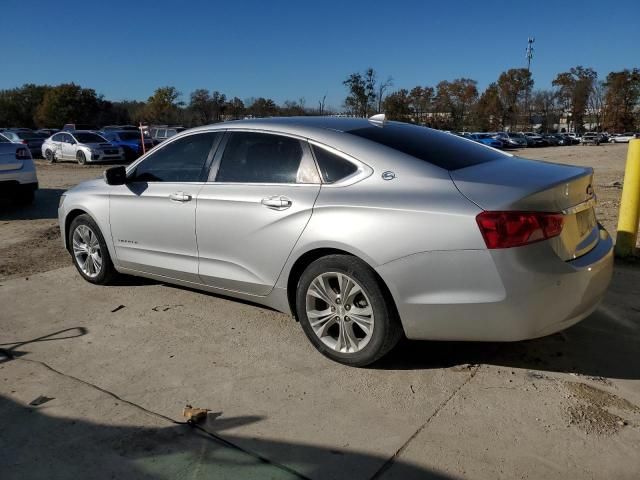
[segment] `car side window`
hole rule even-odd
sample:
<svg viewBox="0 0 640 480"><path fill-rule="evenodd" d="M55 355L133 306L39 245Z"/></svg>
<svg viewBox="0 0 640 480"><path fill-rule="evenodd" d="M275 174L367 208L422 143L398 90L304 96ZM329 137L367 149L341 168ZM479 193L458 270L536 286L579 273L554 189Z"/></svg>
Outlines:
<svg viewBox="0 0 640 480"><path fill-rule="evenodd" d="M222 135L222 132L205 132L186 136L165 145L157 150L136 166L133 174L129 175L130 181L145 182L196 182L203 181L205 168L208 158L213 154L212 149Z"/></svg>
<svg viewBox="0 0 640 480"><path fill-rule="evenodd" d="M65 143L71 143L72 138L71 135L67 134L62 134L62 138L61 141Z"/></svg>
<svg viewBox="0 0 640 480"><path fill-rule="evenodd" d="M358 167L353 163L323 148L313 145L312 146L313 152L317 162L323 182L331 184L341 180L351 175L357 171Z"/></svg>
<svg viewBox="0 0 640 480"><path fill-rule="evenodd" d="M230 136L222 156L216 178L216 182L253 183L267 183L290 184L321 183L307 143L294 138L279 135L248 132L233 132Z"/></svg>
<svg viewBox="0 0 640 480"><path fill-rule="evenodd" d="M57 142L61 142L63 137L63 134L54 134L56 135L52 136L51 140Z"/></svg>
<svg viewBox="0 0 640 480"><path fill-rule="evenodd" d="M10 143L8 139L2 135L0 133L0 143Z"/></svg>

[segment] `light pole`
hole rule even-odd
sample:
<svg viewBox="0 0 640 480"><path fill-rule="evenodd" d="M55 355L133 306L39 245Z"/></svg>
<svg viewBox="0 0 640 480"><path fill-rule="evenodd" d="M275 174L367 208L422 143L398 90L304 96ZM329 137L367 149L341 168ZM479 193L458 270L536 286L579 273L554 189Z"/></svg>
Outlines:
<svg viewBox="0 0 640 480"><path fill-rule="evenodd" d="M534 50L533 45L535 41L535 37L528 37L528 44L526 49L527 67L527 71L530 75L530 68ZM527 130L531 124L531 120L529 108L529 89L528 85L525 94L525 107L527 122Z"/></svg>

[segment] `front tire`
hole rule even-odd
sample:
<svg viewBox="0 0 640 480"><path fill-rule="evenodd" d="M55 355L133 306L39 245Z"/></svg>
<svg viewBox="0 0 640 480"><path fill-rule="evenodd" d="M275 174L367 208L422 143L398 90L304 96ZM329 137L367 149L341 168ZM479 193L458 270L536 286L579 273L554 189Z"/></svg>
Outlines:
<svg viewBox="0 0 640 480"><path fill-rule="evenodd" d="M78 153L77 151L76 157L78 164L83 165L87 164L86 163L86 157L84 153L85 152L80 151Z"/></svg>
<svg viewBox="0 0 640 480"><path fill-rule="evenodd" d="M55 155L50 149L46 149L45 154L45 159L50 163L55 163L56 160Z"/></svg>
<svg viewBox="0 0 640 480"><path fill-rule="evenodd" d="M68 242L69 248L75 267L84 279L91 283L103 285L108 284L111 279L117 274L111 260L104 237L94 220L88 214L82 214L72 220L68 234Z"/></svg>
<svg viewBox="0 0 640 480"><path fill-rule="evenodd" d="M402 329L394 306L389 297L388 293L375 273L367 264L355 257L347 255L330 255L316 260L308 266L299 279L296 295L296 311L304 332L317 350L327 357L342 364L359 367L368 365L380 359L394 347L402 336Z"/></svg>

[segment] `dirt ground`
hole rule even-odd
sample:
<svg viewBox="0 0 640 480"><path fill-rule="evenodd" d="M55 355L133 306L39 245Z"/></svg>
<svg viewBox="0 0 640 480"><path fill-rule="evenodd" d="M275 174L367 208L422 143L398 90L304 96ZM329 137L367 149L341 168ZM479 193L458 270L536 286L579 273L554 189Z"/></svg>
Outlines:
<svg viewBox="0 0 640 480"><path fill-rule="evenodd" d="M43 160L36 160L40 188L33 206L16 208L5 203L0 205L0 237L2 241L0 248L0 280L42 272L68 265L70 261L62 246L57 225L57 208L60 195L67 189L85 180L100 176L106 167L104 165L82 166L72 163L62 163L50 164ZM618 214L627 148L626 144L609 144L596 147L582 146L540 148L515 151L516 155L534 159L593 167L595 172L595 187L598 198L597 214L600 221L615 238Z"/></svg>

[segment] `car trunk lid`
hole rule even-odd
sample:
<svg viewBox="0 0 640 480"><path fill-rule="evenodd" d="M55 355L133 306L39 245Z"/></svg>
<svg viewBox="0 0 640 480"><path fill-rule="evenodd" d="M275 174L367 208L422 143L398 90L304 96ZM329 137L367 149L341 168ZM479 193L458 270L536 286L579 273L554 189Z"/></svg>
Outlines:
<svg viewBox="0 0 640 480"><path fill-rule="evenodd" d="M597 220L595 214L595 196L592 185L593 177L593 169L589 168L522 159L517 157L506 157L490 162L484 163L450 172L451 178L461 193L484 210L493 211L526 211L562 213L564 222L562 232L559 236L548 240L560 258L570 260L585 254L597 244L599 237Z"/></svg>

